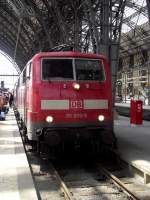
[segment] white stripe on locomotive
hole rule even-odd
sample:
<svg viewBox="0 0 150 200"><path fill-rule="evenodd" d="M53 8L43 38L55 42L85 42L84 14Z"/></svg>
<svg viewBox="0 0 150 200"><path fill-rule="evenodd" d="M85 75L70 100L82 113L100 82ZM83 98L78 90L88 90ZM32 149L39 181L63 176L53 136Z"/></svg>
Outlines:
<svg viewBox="0 0 150 200"><path fill-rule="evenodd" d="M84 100L84 109L108 109L108 100L102 99L104 100L97 100L91 99L93 100Z"/></svg>
<svg viewBox="0 0 150 200"><path fill-rule="evenodd" d="M41 109L44 110L69 110L69 100L41 100Z"/></svg>
<svg viewBox="0 0 150 200"><path fill-rule="evenodd" d="M69 110L69 100L41 100L41 109L44 110ZM106 99L99 100L97 99L91 99L93 100L85 99L87 100L83 100L84 108L85 109L108 109L108 100Z"/></svg>

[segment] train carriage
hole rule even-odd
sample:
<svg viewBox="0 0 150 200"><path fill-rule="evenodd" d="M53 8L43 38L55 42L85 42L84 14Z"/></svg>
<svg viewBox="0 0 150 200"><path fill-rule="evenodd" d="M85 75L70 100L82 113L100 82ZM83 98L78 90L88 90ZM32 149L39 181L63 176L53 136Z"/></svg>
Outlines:
<svg viewBox="0 0 150 200"><path fill-rule="evenodd" d="M42 52L35 55L28 63L20 75L16 89L16 104L22 120L27 130L27 136L30 141L36 141L42 135L42 140L50 146L63 145L68 142L70 143L83 142L94 142L99 143L100 146L104 144L107 145L113 145L115 141L115 137L113 131L112 97L111 81L109 67L107 59L101 55L80 53L78 52L68 51L66 52Z"/></svg>

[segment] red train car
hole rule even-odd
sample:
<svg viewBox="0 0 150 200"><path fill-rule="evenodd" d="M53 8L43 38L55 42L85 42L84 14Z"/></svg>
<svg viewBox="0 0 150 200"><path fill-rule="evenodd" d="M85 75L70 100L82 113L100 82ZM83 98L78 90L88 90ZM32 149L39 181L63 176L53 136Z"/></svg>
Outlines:
<svg viewBox="0 0 150 200"><path fill-rule="evenodd" d="M75 142L84 142L97 143L100 145L104 144L113 145L115 141L115 137L113 131L112 97L111 80L110 71L107 59L101 55L80 53L78 52L69 51L65 52L42 52L35 55L28 63L21 74L16 87L16 105L20 114L20 116L26 128L28 140L37 141L37 136L42 135L42 140L49 145L52 146L64 144L67 142L77 143Z"/></svg>

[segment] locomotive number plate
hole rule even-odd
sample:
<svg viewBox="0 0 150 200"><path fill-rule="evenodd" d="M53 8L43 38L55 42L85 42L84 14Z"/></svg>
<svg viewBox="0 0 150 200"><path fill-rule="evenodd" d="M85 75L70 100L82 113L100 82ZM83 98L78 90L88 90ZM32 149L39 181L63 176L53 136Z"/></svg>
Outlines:
<svg viewBox="0 0 150 200"><path fill-rule="evenodd" d="M82 109L83 107L83 101L81 100L72 100L70 103L71 110L72 109Z"/></svg>

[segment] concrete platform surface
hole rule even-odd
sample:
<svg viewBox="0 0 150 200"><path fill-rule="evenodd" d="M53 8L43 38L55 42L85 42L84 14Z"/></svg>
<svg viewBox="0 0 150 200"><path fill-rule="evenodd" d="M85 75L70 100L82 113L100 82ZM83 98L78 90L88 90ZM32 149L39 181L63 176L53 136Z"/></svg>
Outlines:
<svg viewBox="0 0 150 200"><path fill-rule="evenodd" d="M0 121L0 200L30 200L28 199L36 200L38 199L31 174L31 173L27 159L22 142L18 129L18 127L12 110L11 108L8 114L7 113L6 120L4 121Z"/></svg>
<svg viewBox="0 0 150 200"><path fill-rule="evenodd" d="M130 119L127 117L119 116L117 120L115 120L115 132L118 142L118 151L122 158L129 163L134 164L132 165L137 166L145 171L149 174L150 174L150 122L148 121L143 121L143 125L130 125Z"/></svg>

